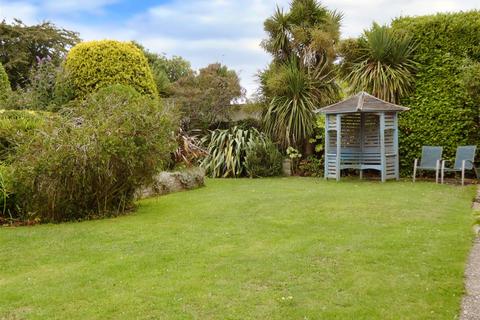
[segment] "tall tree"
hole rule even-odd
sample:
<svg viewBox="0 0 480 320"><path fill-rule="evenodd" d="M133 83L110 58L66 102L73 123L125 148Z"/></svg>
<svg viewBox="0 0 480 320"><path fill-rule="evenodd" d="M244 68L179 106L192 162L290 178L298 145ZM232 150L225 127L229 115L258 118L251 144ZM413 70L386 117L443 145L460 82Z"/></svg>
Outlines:
<svg viewBox="0 0 480 320"><path fill-rule="evenodd" d="M397 103L401 97L406 95L412 87L414 80L414 73L416 69L416 62L414 61L413 54L415 47L414 43L410 37L393 31L391 28L374 23L370 30L365 30L362 36L357 39L348 39L342 42L339 47L339 51L342 59L340 70L343 77L350 87L351 92L366 91L384 100Z"/></svg>
<svg viewBox="0 0 480 320"><path fill-rule="evenodd" d="M4 20L0 24L0 61L4 66L10 80L12 88L24 87L28 84L28 80L31 68L37 64L38 59L43 59L48 58L59 64L61 60L70 48L80 41L78 33L57 27L52 22L44 22L37 25L27 26L20 20L15 20L11 25Z"/></svg>
<svg viewBox="0 0 480 320"><path fill-rule="evenodd" d="M173 88L173 99L181 112L182 116L182 126L187 132L194 129L207 130L220 121L228 119L230 104L236 99L244 97L244 89L241 87L239 78L235 71L231 70L219 63L213 63L204 68L200 69L198 73L191 73L175 82Z"/></svg>
<svg viewBox="0 0 480 320"><path fill-rule="evenodd" d="M170 97L173 93L173 83L184 77L185 77L193 73L190 62L179 56L173 56L169 58L164 54L160 54L152 52L147 49L142 45L134 41L133 42L136 46L142 50L147 58L155 80L159 94L163 97Z"/></svg>
<svg viewBox="0 0 480 320"><path fill-rule="evenodd" d="M272 55L273 61L267 69L260 74L261 91L264 99L268 106L264 116L265 128L272 138L286 147L290 146L301 147L312 133L315 122L314 109L334 101L338 98L338 86L334 80L334 73L333 62L336 56L335 47L339 40L341 15L337 12L329 10L315 0L293 0L287 13L278 7L272 16L265 21L264 26L268 38L262 41L263 48Z"/></svg>

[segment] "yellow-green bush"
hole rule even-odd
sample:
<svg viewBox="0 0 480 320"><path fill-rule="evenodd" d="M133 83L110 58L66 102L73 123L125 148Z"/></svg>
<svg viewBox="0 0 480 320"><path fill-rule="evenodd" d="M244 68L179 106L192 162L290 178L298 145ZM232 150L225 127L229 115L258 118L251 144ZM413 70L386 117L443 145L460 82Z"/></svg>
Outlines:
<svg viewBox="0 0 480 320"><path fill-rule="evenodd" d="M0 104L6 100L11 89L8 77L2 64L0 62Z"/></svg>
<svg viewBox="0 0 480 320"><path fill-rule="evenodd" d="M139 93L153 95L157 94L156 84L146 58L141 50L132 43L128 42L122 42L111 40L82 42L71 49L65 61L65 71L68 76L68 81L74 92L75 97L82 97L103 87L118 84L131 86L136 89Z"/></svg>

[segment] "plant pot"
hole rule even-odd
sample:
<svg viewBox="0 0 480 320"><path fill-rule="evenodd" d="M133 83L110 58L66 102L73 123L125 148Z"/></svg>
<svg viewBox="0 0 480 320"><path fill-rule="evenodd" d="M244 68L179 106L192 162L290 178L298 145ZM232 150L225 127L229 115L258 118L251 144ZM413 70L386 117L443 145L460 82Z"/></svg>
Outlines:
<svg viewBox="0 0 480 320"><path fill-rule="evenodd" d="M283 160L282 167L282 171L285 176L291 176L292 174L292 160L290 158L286 158Z"/></svg>

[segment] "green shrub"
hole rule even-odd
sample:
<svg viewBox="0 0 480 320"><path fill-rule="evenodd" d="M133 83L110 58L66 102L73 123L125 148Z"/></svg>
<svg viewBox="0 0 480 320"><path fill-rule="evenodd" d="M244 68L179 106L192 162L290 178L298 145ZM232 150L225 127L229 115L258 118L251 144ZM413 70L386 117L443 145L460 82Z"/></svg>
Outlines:
<svg viewBox="0 0 480 320"><path fill-rule="evenodd" d="M9 180L8 167L0 164L0 223L3 218L7 218L11 215L11 211L13 207L12 199L13 197L10 190Z"/></svg>
<svg viewBox="0 0 480 320"><path fill-rule="evenodd" d="M3 103L6 101L11 90L11 89L7 73L6 73L4 68L2 64L0 62L0 107L1 109Z"/></svg>
<svg viewBox="0 0 480 320"><path fill-rule="evenodd" d="M202 162L201 167L205 168L207 174L213 177L240 177L246 175L245 161L246 151L249 143L257 139L266 139L266 137L257 130L253 129L246 130L235 126L229 129L218 129L213 131L203 139L204 145L205 143L208 154Z"/></svg>
<svg viewBox="0 0 480 320"><path fill-rule="evenodd" d="M479 108L464 81L464 63L466 58L476 61L480 61L480 11L473 11L417 17L402 17L393 21L392 26L396 31L408 34L415 40L416 44L414 58L418 64L418 68L415 79L415 88L409 96L402 100L401 104L411 108L411 110L400 115L399 125L400 131L400 152L401 166L403 174L411 173L413 159L419 157L422 145L437 145L444 146L444 157L453 158L457 145L477 144L480 139Z"/></svg>
<svg viewBox="0 0 480 320"><path fill-rule="evenodd" d="M49 59L41 59L34 68L32 68L29 79L29 83L26 90L30 91L32 99L28 109L37 110L55 110L59 108L53 105L55 101L55 89L57 74L62 71Z"/></svg>
<svg viewBox="0 0 480 320"><path fill-rule="evenodd" d="M298 171L299 175L303 176L322 177L323 175L324 169L324 165L323 158L319 158L312 155L313 156L309 156L305 159L300 160L298 167Z"/></svg>
<svg viewBox="0 0 480 320"><path fill-rule="evenodd" d="M245 158L245 166L247 174L252 178L261 177L277 176L281 174L283 157L275 145L271 141L270 139L256 138L249 141Z"/></svg>
<svg viewBox="0 0 480 320"><path fill-rule="evenodd" d="M67 57L65 63L65 69L70 83L77 97L82 97L100 88L116 84L120 84L127 85L132 87L142 94L157 95L156 84L146 58L141 50L132 43L109 40L104 40L100 41L93 41L81 43L72 48Z"/></svg>
<svg viewBox="0 0 480 320"><path fill-rule="evenodd" d="M154 175L169 160L170 154L174 149L172 122L157 100L138 93L132 88L119 85L114 85L100 90L85 100L75 102L69 111L64 111L64 117L54 122L50 122L42 131L37 131L31 142L27 145L23 144L19 146L16 158L13 163L14 189L20 214L22 219L38 218L42 221L61 221L86 219L94 217L116 215L132 208L136 189L151 182Z"/></svg>
<svg viewBox="0 0 480 320"><path fill-rule="evenodd" d="M47 119L53 117L53 115L45 112L38 112L27 110L0 110L0 163L2 162L9 161L14 154L17 147L23 143L28 143L29 139L31 139L33 131L42 127Z"/></svg>

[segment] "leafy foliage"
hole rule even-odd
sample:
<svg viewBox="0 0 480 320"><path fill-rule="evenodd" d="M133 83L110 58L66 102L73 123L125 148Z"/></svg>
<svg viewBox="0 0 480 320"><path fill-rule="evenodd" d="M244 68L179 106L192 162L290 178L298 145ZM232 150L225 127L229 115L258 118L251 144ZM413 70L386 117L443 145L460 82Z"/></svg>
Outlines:
<svg viewBox="0 0 480 320"><path fill-rule="evenodd" d="M245 158L245 165L246 173L253 178L260 177L281 176L283 156L278 150L276 146L272 143L270 139L258 138L250 140L247 147Z"/></svg>
<svg viewBox="0 0 480 320"><path fill-rule="evenodd" d="M47 119L53 117L53 115L43 112L8 110L0 110L0 162L10 162L17 148L20 144L27 143L35 130L40 129L45 123Z"/></svg>
<svg viewBox="0 0 480 320"><path fill-rule="evenodd" d="M475 104L480 107L480 59L476 61L468 58L464 62L463 70L463 75L462 80L463 84L467 90L467 92L470 96Z"/></svg>
<svg viewBox="0 0 480 320"><path fill-rule="evenodd" d="M418 64L418 70L415 77L415 87L412 93L401 101L402 105L409 106L411 110L401 114L399 124L401 132L400 141L401 167L405 173L409 173L414 159L420 157L421 145L439 145L444 146L444 158L453 158L458 145L477 144L480 139L479 112L479 104L474 102L474 98L465 86L465 57L474 61L480 61L480 12L476 11L417 17L405 17L396 19L391 25L396 32L402 32L415 39L417 46L413 57Z"/></svg>
<svg viewBox="0 0 480 320"><path fill-rule="evenodd" d="M8 77L8 76L2 64L0 62L0 106L6 101L11 91L10 83Z"/></svg>
<svg viewBox="0 0 480 320"><path fill-rule="evenodd" d="M141 94L157 95L157 88L146 58L141 50L136 47L133 43L110 40L83 42L72 48L67 57L65 63L65 71L72 86L76 97L83 97L90 93L95 91L100 88L112 85L119 84L131 86Z"/></svg>
<svg viewBox="0 0 480 320"><path fill-rule="evenodd" d="M55 64L52 60L47 58L48 59L38 59L38 63L32 67L28 81L25 87L19 88L10 94L4 105L4 109L28 110L51 111L55 111L59 109L63 103L69 100L63 98L63 93L55 87L60 87L58 79L62 79L62 73L63 69Z"/></svg>
<svg viewBox="0 0 480 320"><path fill-rule="evenodd" d="M179 56L175 56L168 58L163 54L159 54L151 52L143 47L142 45L136 42L133 42L137 47L143 51L148 61L150 67L160 96L164 97L168 97L173 94L172 90L173 90L172 86L174 82L193 73L190 62Z"/></svg>
<svg viewBox="0 0 480 320"><path fill-rule="evenodd" d="M361 91L366 91L381 99L395 103L398 103L399 99L407 94L412 87L414 80L414 73L416 69L416 64L413 58L414 45L410 36L396 32L391 28L374 23L370 30L365 30L364 34L358 39L352 39L342 42L340 49L342 60L340 71L346 81L350 87L350 92L355 93Z"/></svg>
<svg viewBox="0 0 480 320"><path fill-rule="evenodd" d="M215 63L201 69L198 74L192 73L179 79L174 86L174 98L175 104L182 114L182 126L186 132L194 129L205 130L210 128L219 121L229 119L229 106L233 100L240 98L244 95L244 91L240 85L239 78L235 71L229 69L221 64Z"/></svg>
<svg viewBox="0 0 480 320"><path fill-rule="evenodd" d="M9 77L13 89L17 89L17 87L25 87L29 82L29 77L30 71L37 63L37 59L41 59L50 58L57 66L61 62L67 51L73 46L80 41L78 33L61 28L59 28L50 22L43 22L37 25L27 26L20 20L15 20L11 25L4 20L0 24L0 63L3 64Z"/></svg>
<svg viewBox="0 0 480 320"><path fill-rule="evenodd" d="M252 141L264 141L268 138L254 128L247 130L236 127L228 129L216 129L202 139L207 147L208 154L202 162L201 167L205 168L207 174L213 177L240 177L246 175L245 160L247 148Z"/></svg>
<svg viewBox="0 0 480 320"><path fill-rule="evenodd" d="M319 158L315 156L311 155L306 158L301 160L298 166L298 171L299 175L303 176L322 177L324 169L324 165L323 158Z"/></svg>
<svg viewBox="0 0 480 320"><path fill-rule="evenodd" d="M3 215L6 217L11 215L13 210L12 206L13 204L12 199L12 195L10 189L9 182L9 178L8 167L0 163L0 221Z"/></svg>
<svg viewBox="0 0 480 320"><path fill-rule="evenodd" d="M15 160L12 164L14 180L13 187L20 216L23 220L36 218L46 221L64 221L119 214L132 208L135 189L152 181L153 176L167 162L174 147L170 117L161 108L158 101L149 96L141 95L132 88L118 85L100 90L86 100L74 102L79 106L72 106L70 112L66 112L63 121L49 122L43 129L38 131L30 142L19 146Z"/></svg>

